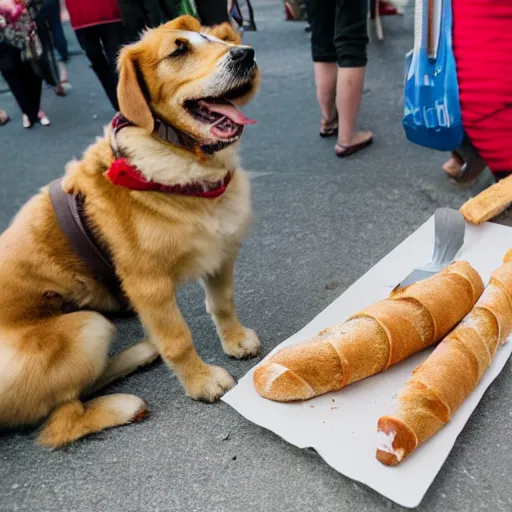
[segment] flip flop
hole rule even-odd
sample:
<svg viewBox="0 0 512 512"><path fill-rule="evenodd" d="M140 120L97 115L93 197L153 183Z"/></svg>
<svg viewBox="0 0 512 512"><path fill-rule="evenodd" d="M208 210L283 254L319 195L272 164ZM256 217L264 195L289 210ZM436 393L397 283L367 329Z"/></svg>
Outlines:
<svg viewBox="0 0 512 512"><path fill-rule="evenodd" d="M325 127L323 132L321 127L319 134L320 137L325 138L331 137L338 134L338 121L336 117L333 121L328 121L327 119L322 117L322 121L324 121L324 125Z"/></svg>
<svg viewBox="0 0 512 512"><path fill-rule="evenodd" d="M335 151L337 157L342 158L347 157L369 146L373 143L373 137L371 137L364 141L357 144L349 145L344 145L337 143L335 147L344 150L341 152Z"/></svg>
<svg viewBox="0 0 512 512"><path fill-rule="evenodd" d="M461 144L454 153L456 154L461 163L461 166L459 172L455 174L445 173L451 181L459 185L469 185L473 184L484 170L486 166L486 164L474 146L466 135Z"/></svg>

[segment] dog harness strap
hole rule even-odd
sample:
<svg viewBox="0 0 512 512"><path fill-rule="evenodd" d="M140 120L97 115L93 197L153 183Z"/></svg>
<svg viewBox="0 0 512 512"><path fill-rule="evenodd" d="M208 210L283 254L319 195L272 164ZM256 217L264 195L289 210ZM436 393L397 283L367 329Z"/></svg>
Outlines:
<svg viewBox="0 0 512 512"><path fill-rule="evenodd" d="M120 281L115 271L114 265L110 257L93 236L87 225L84 210L84 200L82 196L77 197L64 191L62 187L62 177L52 182L49 187L50 197L58 223L74 250L93 275L96 280L105 286L118 301L122 309L127 309L128 303L122 291Z"/></svg>

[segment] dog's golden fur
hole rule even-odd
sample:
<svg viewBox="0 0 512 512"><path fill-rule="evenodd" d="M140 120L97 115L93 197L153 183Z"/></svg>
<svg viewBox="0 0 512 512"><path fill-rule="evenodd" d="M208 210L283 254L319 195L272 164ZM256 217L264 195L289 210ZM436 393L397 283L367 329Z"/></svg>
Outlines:
<svg viewBox="0 0 512 512"><path fill-rule="evenodd" d="M225 194L214 200L154 192L137 192L111 183L104 175L114 159L108 133L87 149L81 160L69 163L63 183L64 190L85 196L86 214L98 237L110 251L124 290L147 331L148 338L108 360L108 349L115 329L99 311L114 311L119 307L113 295L92 277L58 226L46 187L26 204L0 238L0 426L8 428L36 424L46 419L38 441L45 445L57 448L96 431L142 419L146 411L145 403L134 395L112 394L82 402L83 398L161 355L180 380L188 395L198 400L213 401L233 385L233 379L224 369L203 363L195 351L190 333L176 302L176 290L185 279L202 279L206 294L206 308L213 318L225 353L239 359L257 354L260 344L255 333L238 322L233 302L233 266L250 217L249 184L246 174L239 167L236 146L229 147L208 158L170 145L152 135L153 117L138 80L137 66L148 88L154 114L199 139L214 143L206 127L184 109L186 99L209 96L227 78L217 70L231 43L239 43L237 34L226 25L211 29L211 33L224 41L209 40L208 44L192 48L192 54L179 62L168 58L180 38L191 38L190 33L180 31L201 29L191 17L183 17L145 34L141 41L122 50L120 58L119 100L123 114L137 126L122 129L116 139L122 151L147 179L167 184L219 180L229 171L235 171ZM258 78L254 70L249 91L234 102L244 104L252 97Z"/></svg>

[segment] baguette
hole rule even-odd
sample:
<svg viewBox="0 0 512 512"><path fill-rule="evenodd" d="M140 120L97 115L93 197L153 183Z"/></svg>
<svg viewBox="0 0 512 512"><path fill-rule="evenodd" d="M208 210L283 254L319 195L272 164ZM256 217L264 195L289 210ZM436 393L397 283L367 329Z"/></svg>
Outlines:
<svg viewBox="0 0 512 512"><path fill-rule="evenodd" d="M256 369L253 377L256 390L262 397L277 401L305 400L324 393L340 389L349 384L383 371L444 337L471 309L483 291L483 284L479 274L466 262L460 261L452 264L439 273L427 279L392 292L390 297L366 308L349 318L345 323L326 329L305 343L291 346L275 354Z"/></svg>
<svg viewBox="0 0 512 512"><path fill-rule="evenodd" d="M493 273L490 281L476 305L467 317L441 342L427 359L415 369L411 377L398 398L398 408L392 416L382 416L378 422L378 443L376 458L385 465L397 465L449 421L455 412L476 386L484 373L490 365L499 346L506 341L512 331L512 262L506 262Z"/></svg>
<svg viewBox="0 0 512 512"><path fill-rule="evenodd" d="M463 204L460 211L466 220L471 223L478 225L499 215L512 205L512 175L487 188L483 191Z"/></svg>

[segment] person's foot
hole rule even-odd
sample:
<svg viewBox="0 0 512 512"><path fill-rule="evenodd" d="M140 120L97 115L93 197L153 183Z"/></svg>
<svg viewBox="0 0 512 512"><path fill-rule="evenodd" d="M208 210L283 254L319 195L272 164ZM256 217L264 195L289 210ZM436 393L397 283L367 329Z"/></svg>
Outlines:
<svg viewBox="0 0 512 512"><path fill-rule="evenodd" d="M445 173L450 177L454 178L458 177L461 173L462 165L465 163L460 158L456 156L452 156L442 167Z"/></svg>
<svg viewBox="0 0 512 512"><path fill-rule="evenodd" d="M60 82L55 88L54 86L54 91L57 96L61 96L62 97L66 96L66 92L62 84Z"/></svg>
<svg viewBox="0 0 512 512"><path fill-rule="evenodd" d="M61 81L60 84L62 87L65 93L69 92L72 88L72 85L68 82L70 81Z"/></svg>
<svg viewBox="0 0 512 512"><path fill-rule="evenodd" d="M29 117L25 114L23 114L22 121L23 128L27 129L32 128L33 124Z"/></svg>
<svg viewBox="0 0 512 512"><path fill-rule="evenodd" d="M325 138L333 136L338 134L338 119L336 114L330 120L324 117L321 118L321 124L319 133L320 137Z"/></svg>
<svg viewBox="0 0 512 512"><path fill-rule="evenodd" d="M64 62L60 60L59 64L59 68L60 82L67 82L69 81L69 77L67 68Z"/></svg>
<svg viewBox="0 0 512 512"><path fill-rule="evenodd" d="M337 142L335 146L335 152L337 156L341 158L349 156L367 147L372 144L373 140L373 133L370 131L357 131L354 135L350 141Z"/></svg>
<svg viewBox="0 0 512 512"><path fill-rule="evenodd" d="M6 124L9 120L9 117L5 111L6 110L0 109L0 126L2 126Z"/></svg>
<svg viewBox="0 0 512 512"><path fill-rule="evenodd" d="M59 62L60 80L60 84L65 94L66 93L72 88L72 87L69 81L69 76L67 68L64 62L60 61L62 62Z"/></svg>
<svg viewBox="0 0 512 512"><path fill-rule="evenodd" d="M48 126L52 123L50 121L44 112L45 111L40 110L38 114L38 117L39 121L42 126Z"/></svg>

